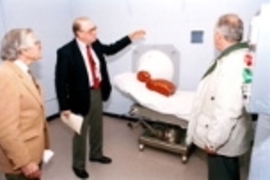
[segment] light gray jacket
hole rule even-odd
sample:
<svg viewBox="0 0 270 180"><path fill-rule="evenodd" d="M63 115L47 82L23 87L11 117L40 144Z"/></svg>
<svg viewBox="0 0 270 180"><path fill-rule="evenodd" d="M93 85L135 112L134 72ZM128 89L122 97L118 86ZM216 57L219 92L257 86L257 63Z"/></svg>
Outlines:
<svg viewBox="0 0 270 180"><path fill-rule="evenodd" d="M200 82L194 101L192 116L191 121L190 119L186 140L188 144L193 143L203 149L207 146L214 150L216 150L218 154L231 157L239 156L246 152L250 146L251 136L251 118L246 112L244 106L244 100L242 92L242 88L243 80L242 73L245 66L244 61L244 57L247 52L247 48L234 51L218 60L216 68Z"/></svg>

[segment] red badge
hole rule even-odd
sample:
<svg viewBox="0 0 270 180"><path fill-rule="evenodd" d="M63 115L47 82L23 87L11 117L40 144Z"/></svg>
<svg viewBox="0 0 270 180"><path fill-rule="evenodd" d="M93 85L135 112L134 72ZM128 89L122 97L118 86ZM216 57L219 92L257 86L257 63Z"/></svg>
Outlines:
<svg viewBox="0 0 270 180"><path fill-rule="evenodd" d="M251 66L253 62L252 63L253 59L253 58L251 54L246 54L244 60L247 66Z"/></svg>

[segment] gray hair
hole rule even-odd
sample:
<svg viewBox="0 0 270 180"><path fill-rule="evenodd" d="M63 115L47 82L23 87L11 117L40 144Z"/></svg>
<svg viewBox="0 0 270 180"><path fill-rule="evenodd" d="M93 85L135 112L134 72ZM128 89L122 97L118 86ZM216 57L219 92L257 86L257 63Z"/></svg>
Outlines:
<svg viewBox="0 0 270 180"><path fill-rule="evenodd" d="M243 26L243 21L235 14L225 14L219 18L216 28L216 31L220 32L224 37L227 41L232 42L239 42L242 40L243 36L244 27Z"/></svg>
<svg viewBox="0 0 270 180"><path fill-rule="evenodd" d="M6 60L13 61L17 59L21 52L21 50L28 47L27 40L28 35L33 34L33 31L29 28L23 28L19 29L13 29L7 32L3 38L1 44L1 53L0 51L1 58L2 60Z"/></svg>

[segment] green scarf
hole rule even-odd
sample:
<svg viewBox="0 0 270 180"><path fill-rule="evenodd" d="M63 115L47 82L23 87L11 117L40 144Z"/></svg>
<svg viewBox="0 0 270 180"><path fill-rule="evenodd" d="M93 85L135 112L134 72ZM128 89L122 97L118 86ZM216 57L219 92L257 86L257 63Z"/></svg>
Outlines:
<svg viewBox="0 0 270 180"><path fill-rule="evenodd" d="M249 43L243 42L239 43L238 43L231 46L226 49L216 58L214 63L211 65L202 77L203 80L207 75L208 75L213 72L213 71L216 67L218 60L234 51L241 49L247 48L249 47L248 44Z"/></svg>

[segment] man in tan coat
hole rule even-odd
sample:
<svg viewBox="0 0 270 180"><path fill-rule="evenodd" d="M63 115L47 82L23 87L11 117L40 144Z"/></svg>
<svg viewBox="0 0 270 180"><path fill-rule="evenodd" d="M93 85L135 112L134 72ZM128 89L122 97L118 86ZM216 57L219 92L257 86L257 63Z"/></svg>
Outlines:
<svg viewBox="0 0 270 180"><path fill-rule="evenodd" d="M44 108L41 90L35 79L31 74L29 70L29 65L37 60L41 58L41 47L40 43L31 29L13 29L6 33L2 41L1 54L2 63L0 66L0 145L0 171L4 172L7 180L21 180L40 179L41 175L41 171L40 167L44 150L49 148L47 126L44 112Z"/></svg>
<svg viewBox="0 0 270 180"><path fill-rule="evenodd" d="M241 42L243 34L243 22L237 15L231 14L227 14L219 18L214 35L214 43L217 50L221 53L212 64L203 76L198 88L194 101L192 117L189 123L187 138L187 143L193 143L202 149L206 151L208 160L208 180L240 180L239 165L238 157L244 154L250 147L251 141L251 119L244 107L244 96L242 92L242 87L244 80L242 75L245 65L245 56L248 50L248 45Z"/></svg>

